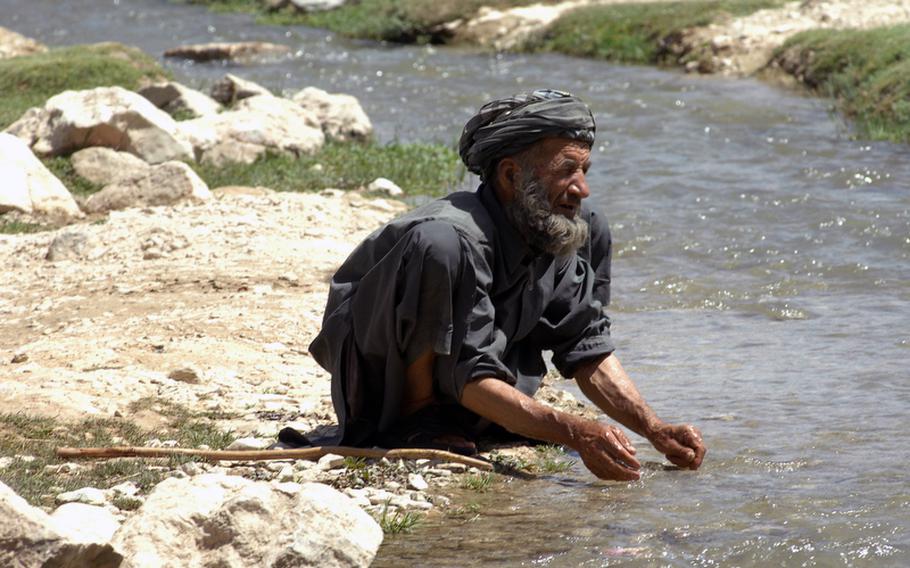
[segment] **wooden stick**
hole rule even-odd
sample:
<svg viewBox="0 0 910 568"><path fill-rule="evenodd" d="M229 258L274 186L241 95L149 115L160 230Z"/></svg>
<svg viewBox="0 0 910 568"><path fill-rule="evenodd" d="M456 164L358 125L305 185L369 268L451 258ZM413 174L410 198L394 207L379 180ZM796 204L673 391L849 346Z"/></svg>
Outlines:
<svg viewBox="0 0 910 568"><path fill-rule="evenodd" d="M314 461L327 454L333 454L350 457L401 459L430 459L460 463L483 470L493 471L493 464L484 460L468 457L442 450L432 449L406 448L385 450L381 449L340 446L325 446L306 448L263 450L205 450L186 448L165 448L131 447L116 447L86 448L57 448L56 453L59 458L101 458L134 457L154 458L178 455L199 457L211 461L229 460L236 461L259 461L281 459L302 459Z"/></svg>

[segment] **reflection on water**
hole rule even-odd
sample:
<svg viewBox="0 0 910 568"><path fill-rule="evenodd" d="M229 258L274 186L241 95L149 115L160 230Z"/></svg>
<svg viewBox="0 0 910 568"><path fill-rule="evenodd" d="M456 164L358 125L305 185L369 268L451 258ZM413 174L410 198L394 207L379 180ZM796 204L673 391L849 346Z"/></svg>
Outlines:
<svg viewBox="0 0 910 568"><path fill-rule="evenodd" d="M384 46L338 38L322 30L254 26L248 17L210 14L195 6L176 6L163 0L69 0L65 12L52 0L4 0L3 25L54 45L115 39L157 54L179 43L260 39L291 45L293 55L272 64L252 66L166 62L182 82L203 88L230 71L275 89L293 91L309 85L358 96L375 123L378 139L455 141L466 118L489 97L546 86L574 91L591 103L600 123L591 176L592 200L608 214L615 235L613 331L622 360L656 410L667 419L693 421L701 427L710 451L701 472L664 470L660 457L639 440L639 453L649 464L642 480L631 484L598 483L580 466L561 476L500 483L492 493L464 495L464 503L476 502L477 515L431 520L415 534L388 538L376 562L378 566L542 565L546 566L903 565L910 550L910 494L905 467L910 460L906 431L910 394L907 365L910 342L910 161L907 147L850 140L848 128L828 111L828 102L804 97L752 81L732 81L550 56L490 55L464 50Z"/></svg>

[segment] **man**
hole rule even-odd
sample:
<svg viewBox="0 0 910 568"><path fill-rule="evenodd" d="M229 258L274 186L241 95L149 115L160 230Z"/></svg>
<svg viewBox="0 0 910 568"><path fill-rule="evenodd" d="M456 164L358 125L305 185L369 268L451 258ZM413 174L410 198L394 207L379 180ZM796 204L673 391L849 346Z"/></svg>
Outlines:
<svg viewBox="0 0 910 568"><path fill-rule="evenodd" d="M614 354L604 307L609 301L611 239L605 218L581 204L590 192L585 178L596 128L591 110L578 98L558 91L544 90L489 102L466 125L460 141L460 155L469 169L481 176L483 183L476 193L458 192L414 210L374 232L348 258L332 279L322 330L310 347L311 354L332 374L332 398L342 431L342 444L435 447L466 453L477 451L471 439L479 424L493 423L521 436L562 444L575 449L592 472L603 479L635 480L640 468L633 445L619 428L557 411L531 398L546 371L542 352L553 351L553 363L564 376L575 378L584 394L610 417L647 439L673 463L683 468L698 469L706 452L699 432L693 426L665 424L646 404Z"/></svg>

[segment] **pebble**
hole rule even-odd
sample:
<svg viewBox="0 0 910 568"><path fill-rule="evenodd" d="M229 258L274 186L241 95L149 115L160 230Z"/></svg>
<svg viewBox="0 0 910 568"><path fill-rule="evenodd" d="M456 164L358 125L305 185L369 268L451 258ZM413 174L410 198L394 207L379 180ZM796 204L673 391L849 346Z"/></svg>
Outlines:
<svg viewBox="0 0 910 568"><path fill-rule="evenodd" d="M422 475L416 473L408 475L408 486L413 489L419 491L424 491L428 489L429 485Z"/></svg>
<svg viewBox="0 0 910 568"><path fill-rule="evenodd" d="M290 482L294 481L295 474L295 470L293 466L289 464L287 464L280 470L276 477L279 482Z"/></svg>
<svg viewBox="0 0 910 568"><path fill-rule="evenodd" d="M11 364L17 364L27 362L29 358L27 354L22 352L14 354L11 360Z"/></svg>
<svg viewBox="0 0 910 568"><path fill-rule="evenodd" d="M173 380L191 384L199 384L200 372L196 369L190 366L187 366L172 370L168 375L168 378Z"/></svg>
<svg viewBox="0 0 910 568"><path fill-rule="evenodd" d="M446 469L436 468L429 468L424 471L424 474L428 476L449 477L453 475L452 471Z"/></svg>
<svg viewBox="0 0 910 568"><path fill-rule="evenodd" d="M44 467L44 471L47 473L56 474L72 474L84 469L85 466L78 464L69 462L62 464L49 464Z"/></svg>
<svg viewBox="0 0 910 568"><path fill-rule="evenodd" d="M468 467L466 464L451 462L453 463L444 463L439 465L437 469L442 469L450 471L454 473L463 473L467 471Z"/></svg>
<svg viewBox="0 0 910 568"><path fill-rule="evenodd" d="M329 470L341 467L344 465L344 457L342 456L330 453L323 456L318 460L318 467L323 470Z"/></svg>
<svg viewBox="0 0 910 568"><path fill-rule="evenodd" d="M261 438L248 437L246 438L241 438L233 441L225 450L238 451L250 451L267 449L271 444L273 440Z"/></svg>
<svg viewBox="0 0 910 568"><path fill-rule="evenodd" d="M3 457L0 457L0 469L4 469L10 466L15 460L15 458L7 456Z"/></svg>
<svg viewBox="0 0 910 568"><path fill-rule="evenodd" d="M205 472L198 463L194 462L188 462L181 465L180 469L190 477L196 476Z"/></svg>
<svg viewBox="0 0 910 568"><path fill-rule="evenodd" d="M58 504L71 503L81 503L90 505L105 506L108 502L108 492L92 487L86 487L77 490L58 494L55 499Z"/></svg>
<svg viewBox="0 0 910 568"><path fill-rule="evenodd" d="M137 495L140 491L138 486L132 482L128 481L117 485L111 488L110 490L117 495L127 497L133 497Z"/></svg>

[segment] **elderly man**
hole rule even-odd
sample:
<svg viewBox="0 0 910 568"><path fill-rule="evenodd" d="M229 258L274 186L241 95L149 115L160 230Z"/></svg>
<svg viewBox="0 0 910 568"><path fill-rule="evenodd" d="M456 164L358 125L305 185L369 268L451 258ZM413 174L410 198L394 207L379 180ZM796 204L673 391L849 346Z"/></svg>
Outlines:
<svg viewBox="0 0 910 568"><path fill-rule="evenodd" d="M547 370L542 353L552 351L552 362L563 376L575 378L583 393L611 418L646 438L675 465L696 470L706 453L699 431L690 425L665 424L649 408L615 356L603 307L609 302L611 239L605 218L582 203L590 193L586 180L595 129L592 111L576 97L559 91L544 90L489 102L464 126L459 153L469 169L482 177L478 192L458 192L416 209L375 231L351 254L333 278L321 332L309 347L313 356L332 376L332 396L345 444L442 448L469 454L477 451L472 439L479 427L491 422L518 435L573 447L594 474L604 479L637 480L640 468L632 443L618 427L573 416L549 407L531 398Z"/></svg>

